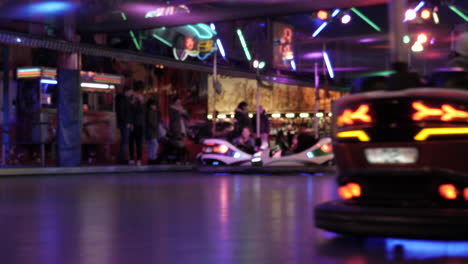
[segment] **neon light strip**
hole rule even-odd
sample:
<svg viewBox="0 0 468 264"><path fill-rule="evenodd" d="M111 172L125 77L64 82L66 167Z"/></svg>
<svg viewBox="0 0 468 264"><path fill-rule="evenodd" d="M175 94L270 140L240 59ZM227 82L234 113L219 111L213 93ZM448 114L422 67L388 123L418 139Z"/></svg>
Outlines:
<svg viewBox="0 0 468 264"><path fill-rule="evenodd" d="M419 2L418 4L414 9L415 12L418 12L426 3L423 1Z"/></svg>
<svg viewBox="0 0 468 264"><path fill-rule="evenodd" d="M332 17L336 17L340 12L342 10L338 9L335 9L332 13Z"/></svg>
<svg viewBox="0 0 468 264"><path fill-rule="evenodd" d="M432 14L434 22L436 23L434 24L439 24L440 22L439 17L437 13L438 12L433 12Z"/></svg>
<svg viewBox="0 0 468 264"><path fill-rule="evenodd" d="M123 12L121 12L121 16L124 21L128 20L127 19L126 14Z"/></svg>
<svg viewBox="0 0 468 264"><path fill-rule="evenodd" d="M219 49L220 53L225 60L225 58L226 56L224 48L220 39L219 38L216 40L217 46Z"/></svg>
<svg viewBox="0 0 468 264"><path fill-rule="evenodd" d="M119 84L121 83L121 79L120 78L110 77L95 76L94 75L93 80L98 81L105 81Z"/></svg>
<svg viewBox="0 0 468 264"><path fill-rule="evenodd" d="M211 39L213 36L214 35L210 27L204 24L200 23L196 25L200 28L199 29L204 31L204 34L201 33L195 26L191 25L187 25L187 26L198 38L205 39Z"/></svg>
<svg viewBox="0 0 468 264"><path fill-rule="evenodd" d="M357 15L363 20L376 30L376 31L381 32L381 30L379 26L378 26L368 18L365 15L355 8L351 8L350 10L354 12Z"/></svg>
<svg viewBox="0 0 468 264"><path fill-rule="evenodd" d="M252 59L248 48L242 32L241 29L237 29L237 33L239 37L239 39L243 48L245 55L248 61L251 61Z"/></svg>
<svg viewBox="0 0 468 264"><path fill-rule="evenodd" d="M331 78L333 79L335 77L332 65L329 58L328 53L325 51L323 51L323 57L325 61L326 66L330 77Z"/></svg>
<svg viewBox="0 0 468 264"><path fill-rule="evenodd" d="M134 44L137 49L137 50L141 50L141 47L137 40L133 31L134 30L130 30L130 34L132 38Z"/></svg>
<svg viewBox="0 0 468 264"><path fill-rule="evenodd" d="M36 72L36 71L40 72L42 70L39 68L25 68L21 69L17 69L17 71L18 73L23 72L28 72L32 71Z"/></svg>
<svg viewBox="0 0 468 264"><path fill-rule="evenodd" d="M41 78L40 83L45 84L56 84L59 82L56 80L42 79Z"/></svg>
<svg viewBox="0 0 468 264"><path fill-rule="evenodd" d="M435 135L464 135L468 134L468 127L458 127L454 128L425 128L420 131L414 138L416 141L423 141L427 139L429 137Z"/></svg>
<svg viewBox="0 0 468 264"><path fill-rule="evenodd" d="M295 60L291 60L291 66L294 72L295 70L296 72L296 65Z"/></svg>
<svg viewBox="0 0 468 264"><path fill-rule="evenodd" d="M328 22L323 22L315 31L312 35L313 39L314 38L328 25Z"/></svg>
<svg viewBox="0 0 468 264"><path fill-rule="evenodd" d="M116 87L113 85L104 84L92 83L88 83L84 82L79 86L87 88L105 89L113 89Z"/></svg>
<svg viewBox="0 0 468 264"><path fill-rule="evenodd" d="M173 47L172 43L171 43L158 35L153 33L152 36L160 41L170 47Z"/></svg>
<svg viewBox="0 0 468 264"><path fill-rule="evenodd" d="M362 142L366 142L370 141L370 139L368 135L362 130L354 130L350 131L346 131L337 133L337 137L340 138L357 138Z"/></svg>
<svg viewBox="0 0 468 264"><path fill-rule="evenodd" d="M468 22L468 16L467 16L461 11L456 7L452 5L449 5L449 8L459 16L467 22Z"/></svg>
<svg viewBox="0 0 468 264"><path fill-rule="evenodd" d="M224 48L220 39L219 38L216 40L216 44L222 57L225 59L225 55L226 56ZM216 27L214 23L210 23L210 26L213 31L217 30L216 29Z"/></svg>

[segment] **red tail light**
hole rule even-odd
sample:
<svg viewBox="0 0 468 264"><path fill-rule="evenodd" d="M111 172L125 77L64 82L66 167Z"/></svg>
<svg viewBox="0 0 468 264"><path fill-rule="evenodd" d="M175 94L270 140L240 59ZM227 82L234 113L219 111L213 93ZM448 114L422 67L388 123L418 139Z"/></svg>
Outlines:
<svg viewBox="0 0 468 264"><path fill-rule="evenodd" d="M348 200L352 198L353 198L352 194L346 186L342 186L338 188L338 192L339 196L343 199Z"/></svg>
<svg viewBox="0 0 468 264"><path fill-rule="evenodd" d="M339 187L338 192L339 196L343 199L347 200L351 199L355 197L360 197L362 193L361 187L360 185L356 183L350 182L343 186Z"/></svg>
<svg viewBox="0 0 468 264"><path fill-rule="evenodd" d="M351 125L355 123L355 121L361 122L364 123L368 123L372 122L372 118L371 117L368 113L370 109L368 105L360 105L358 109L354 111L347 109L338 117L337 122L338 126Z"/></svg>
<svg viewBox="0 0 468 264"><path fill-rule="evenodd" d="M440 184L438 191L442 198L449 200L453 200L457 198L458 196L458 191L454 185L452 184L442 184L441 186Z"/></svg>
<svg viewBox="0 0 468 264"><path fill-rule="evenodd" d="M442 121L451 121L455 119L464 119L468 118L468 112L459 110L452 106L447 104L443 104L440 108L431 108L427 106L420 102L413 102L412 106L417 112L413 115L412 119L415 121L419 121L424 120L436 118Z"/></svg>
<svg viewBox="0 0 468 264"><path fill-rule="evenodd" d="M464 198L467 202L468 200L468 188L464 188L463 193Z"/></svg>

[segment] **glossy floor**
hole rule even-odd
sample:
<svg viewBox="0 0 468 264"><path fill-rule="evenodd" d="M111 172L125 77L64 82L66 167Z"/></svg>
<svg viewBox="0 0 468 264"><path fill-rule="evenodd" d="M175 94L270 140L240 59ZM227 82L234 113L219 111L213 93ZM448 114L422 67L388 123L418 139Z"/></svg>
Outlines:
<svg viewBox="0 0 468 264"><path fill-rule="evenodd" d="M223 263L271 264L280 263L344 263L349 264L380 263L468 263L468 242L445 242L378 238L364 239L342 237L316 229L313 224L313 208L315 204L334 198L335 186L333 177L322 175L231 175L217 174L208 175L183 173L172 174L153 174L37 177L33 178L0 178L0 263L70 264L183 263Z"/></svg>

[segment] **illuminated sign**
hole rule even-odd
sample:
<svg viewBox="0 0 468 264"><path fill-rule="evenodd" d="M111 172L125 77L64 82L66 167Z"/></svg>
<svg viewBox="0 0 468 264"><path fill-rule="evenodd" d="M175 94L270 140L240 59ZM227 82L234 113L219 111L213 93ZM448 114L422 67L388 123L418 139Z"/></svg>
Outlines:
<svg viewBox="0 0 468 264"><path fill-rule="evenodd" d="M32 67L28 68L21 68L17 69L17 77L18 79L25 78L38 78L40 77L50 79L56 79L57 73L56 69L49 68L35 67Z"/></svg>
<svg viewBox="0 0 468 264"><path fill-rule="evenodd" d="M146 13L145 18L153 18L165 16L171 16L177 14L183 14L190 13L190 9L185 5L180 5L176 6L160 7Z"/></svg>
<svg viewBox="0 0 468 264"><path fill-rule="evenodd" d="M340 138L356 138L360 141L362 142L366 142L370 141L370 139L366 132L362 130L353 130L351 131L346 131L337 133L337 137Z"/></svg>
<svg viewBox="0 0 468 264"><path fill-rule="evenodd" d="M293 30L291 26L281 23L274 23L274 42L275 44L273 54L273 66L276 68L291 69L292 67L291 63L294 59L293 44Z"/></svg>

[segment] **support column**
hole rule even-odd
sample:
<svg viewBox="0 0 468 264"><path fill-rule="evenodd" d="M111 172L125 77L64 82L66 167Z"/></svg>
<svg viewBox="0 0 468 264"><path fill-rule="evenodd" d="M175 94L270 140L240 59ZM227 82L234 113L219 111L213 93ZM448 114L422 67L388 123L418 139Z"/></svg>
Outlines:
<svg viewBox="0 0 468 264"><path fill-rule="evenodd" d="M390 0L388 4L388 10L389 32L390 49L391 59L391 63L400 62L408 64L407 55L408 49L403 42L403 38L407 33L407 26L404 22L403 24L404 16L407 4L407 0Z"/></svg>
<svg viewBox="0 0 468 264"><path fill-rule="evenodd" d="M57 121L58 126L57 131L57 143L58 165L68 167L79 166L81 162L81 146L82 114L82 99L80 83L80 56L76 53L60 53L58 61L58 106L57 110L58 114ZM64 29L64 36L67 41L75 41L75 27L74 18L66 18Z"/></svg>
<svg viewBox="0 0 468 264"><path fill-rule="evenodd" d="M10 77L10 47L6 43L3 47L2 57L3 55L3 103L3 124L2 143L3 141L2 150L2 166L6 165L5 161L9 151L10 140L9 135L10 110L10 95L9 91Z"/></svg>

